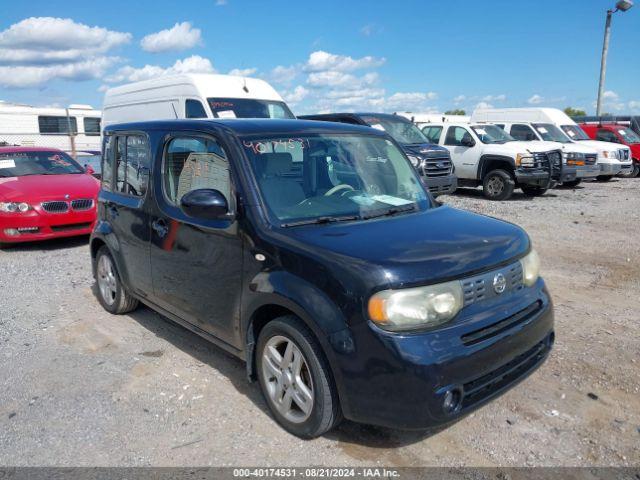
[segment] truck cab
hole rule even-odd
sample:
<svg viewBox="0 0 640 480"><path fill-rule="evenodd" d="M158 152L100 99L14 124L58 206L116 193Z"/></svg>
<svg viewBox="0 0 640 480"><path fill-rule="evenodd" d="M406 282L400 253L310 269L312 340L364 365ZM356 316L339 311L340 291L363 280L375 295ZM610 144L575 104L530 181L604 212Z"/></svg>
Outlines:
<svg viewBox="0 0 640 480"><path fill-rule="evenodd" d="M453 193L457 187L457 178L455 174L455 169L448 150L430 142L416 126L409 120L399 115L378 113L331 113L300 116L297 118L312 120L328 121L367 126L386 132L394 138L402 147L413 165L419 173L423 182L434 196Z"/></svg>
<svg viewBox="0 0 640 480"><path fill-rule="evenodd" d="M630 173L622 173L621 176L631 177L629 178L637 177L640 172L640 135L626 125L617 123L584 123L579 124L582 129L591 139L601 141L612 143L617 143L625 145L630 148L633 162L633 167Z"/></svg>
<svg viewBox="0 0 640 480"><path fill-rule="evenodd" d="M484 196L492 200L505 200L510 198L515 188L520 188L527 196L540 196L561 179L562 171L562 153L555 142L525 142L517 141L503 130L493 124L479 123L446 122L424 124L422 130L429 139L448 149L456 169L459 186L482 187Z"/></svg>
<svg viewBox="0 0 640 480"><path fill-rule="evenodd" d="M553 124L549 123L512 122L492 122L520 141L549 141L557 143L563 154L563 174L560 183L569 187L576 187L584 178L596 178L600 172L600 167L597 163L597 151L573 141L561 130Z"/></svg>

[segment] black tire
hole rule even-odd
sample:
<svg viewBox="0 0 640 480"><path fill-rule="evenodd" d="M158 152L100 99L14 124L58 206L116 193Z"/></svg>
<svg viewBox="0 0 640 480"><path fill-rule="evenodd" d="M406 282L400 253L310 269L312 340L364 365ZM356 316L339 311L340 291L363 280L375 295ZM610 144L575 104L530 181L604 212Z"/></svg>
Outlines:
<svg viewBox="0 0 640 480"><path fill-rule="evenodd" d="M543 187L527 185L523 185L520 187L525 195L531 197L540 196L547 192L547 188Z"/></svg>
<svg viewBox="0 0 640 480"><path fill-rule="evenodd" d="M342 419L337 392L328 363L317 341L310 330L296 316L283 316L273 320L264 326L259 335L256 351L256 369L263 396L272 414L278 423L287 431L303 439L310 439L320 436L335 427ZM266 378L263 369L263 356L265 348L269 341L278 337L284 337L295 345L302 354L308 368L306 372L311 375L313 404L308 419L298 423L289 420L279 411L270 396L267 382L273 381Z"/></svg>
<svg viewBox="0 0 640 480"><path fill-rule="evenodd" d="M640 173L640 163L634 160L631 172L627 174L619 174L620 177L625 178L636 178Z"/></svg>
<svg viewBox="0 0 640 480"><path fill-rule="evenodd" d="M513 193L515 186L515 182L510 173L501 169L495 169L486 174L483 180L483 195L490 200L500 201L509 199Z"/></svg>
<svg viewBox="0 0 640 480"><path fill-rule="evenodd" d="M601 175L596 177L596 180L600 182L606 182L610 181L613 177L614 176L608 175Z"/></svg>
<svg viewBox="0 0 640 480"><path fill-rule="evenodd" d="M562 185L563 187L574 188L581 184L582 180L583 179L576 179L574 180L562 183Z"/></svg>
<svg viewBox="0 0 640 480"><path fill-rule="evenodd" d="M134 310L139 306L139 301L127 292L121 281L115 262L107 247L103 245L98 251L96 255L94 269L97 288L97 297L104 309L113 314L124 314ZM115 285L115 291L112 297L109 299L104 296L101 284L99 268L102 257L106 257L112 266Z"/></svg>

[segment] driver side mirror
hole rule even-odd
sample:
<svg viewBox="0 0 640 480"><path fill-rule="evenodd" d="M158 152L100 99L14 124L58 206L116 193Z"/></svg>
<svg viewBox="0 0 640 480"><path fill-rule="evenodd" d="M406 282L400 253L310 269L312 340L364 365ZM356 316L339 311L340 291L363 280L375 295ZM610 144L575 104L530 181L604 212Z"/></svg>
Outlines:
<svg viewBox="0 0 640 480"><path fill-rule="evenodd" d="M224 195L218 190L214 189L197 189L188 192L180 199L180 207L188 216L202 219L213 220L225 219L228 218L229 210L228 202Z"/></svg>
<svg viewBox="0 0 640 480"><path fill-rule="evenodd" d="M471 147L475 146L475 141L469 136L464 136L461 140L461 145L467 147Z"/></svg>

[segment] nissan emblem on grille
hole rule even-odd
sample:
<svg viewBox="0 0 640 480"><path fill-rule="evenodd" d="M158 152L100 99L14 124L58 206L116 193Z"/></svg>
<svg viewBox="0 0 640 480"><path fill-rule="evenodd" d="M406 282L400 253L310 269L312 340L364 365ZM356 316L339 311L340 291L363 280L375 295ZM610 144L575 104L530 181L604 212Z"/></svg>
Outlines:
<svg viewBox="0 0 640 480"><path fill-rule="evenodd" d="M493 283L493 287L495 292L499 294L503 293L505 291L506 287L506 280L503 274L499 273L494 276Z"/></svg>

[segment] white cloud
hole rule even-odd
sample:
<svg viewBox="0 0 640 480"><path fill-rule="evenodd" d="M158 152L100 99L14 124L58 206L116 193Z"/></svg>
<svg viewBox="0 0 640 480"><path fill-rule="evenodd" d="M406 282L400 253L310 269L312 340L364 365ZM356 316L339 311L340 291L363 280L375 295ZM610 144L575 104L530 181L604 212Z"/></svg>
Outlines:
<svg viewBox="0 0 640 480"><path fill-rule="evenodd" d="M113 83L134 82L148 79L164 75L187 73L215 73L215 70L210 60L197 55L193 55L184 59L176 61L172 66L165 68L155 65L146 65L140 68L135 68L130 66L126 66L121 68L113 74L105 78L106 82Z"/></svg>
<svg viewBox="0 0 640 480"><path fill-rule="evenodd" d="M385 58L376 58L372 56L367 56L357 59L348 56L332 54L324 51L316 51L311 53L305 65L305 69L312 72L326 71L328 70L344 72L378 67L385 63Z"/></svg>
<svg viewBox="0 0 640 480"><path fill-rule="evenodd" d="M504 94L500 94L498 95L487 95L482 98L482 101L485 102L506 101L506 95Z"/></svg>
<svg viewBox="0 0 640 480"><path fill-rule="evenodd" d="M531 105L536 105L541 103L545 100L544 99L541 95L537 94L533 94L527 101L527 103Z"/></svg>
<svg viewBox="0 0 640 480"><path fill-rule="evenodd" d="M274 83L278 84L287 85L291 84L299 72L300 68L294 65L292 66L287 66L279 65L272 69L269 75L270 80Z"/></svg>
<svg viewBox="0 0 640 480"><path fill-rule="evenodd" d="M381 32L382 30L383 29L374 23L370 23L370 24L365 25L360 29L360 33L365 36L370 36Z"/></svg>
<svg viewBox="0 0 640 480"><path fill-rule="evenodd" d="M301 85L297 85L293 90L289 91L283 91L282 93L283 97L288 104L293 105L297 104L308 96L309 90Z"/></svg>
<svg viewBox="0 0 640 480"><path fill-rule="evenodd" d="M618 101L619 99L619 95L615 92L610 90L603 92L603 100Z"/></svg>
<svg viewBox="0 0 640 480"><path fill-rule="evenodd" d="M465 101L466 100L466 96L462 94L453 98L453 101L456 105L461 103Z"/></svg>
<svg viewBox="0 0 640 480"><path fill-rule="evenodd" d="M257 71L257 68L252 68L240 69L236 68L229 71L227 75L240 76L245 77L254 75Z"/></svg>
<svg viewBox="0 0 640 480"><path fill-rule="evenodd" d="M384 105L386 109L392 110L423 111L428 108L427 102L437 99L437 94L433 92L428 92L424 93L420 92L397 92L387 98Z"/></svg>
<svg viewBox="0 0 640 480"><path fill-rule="evenodd" d="M629 101L628 106L629 109L636 110L640 110L640 101Z"/></svg>
<svg viewBox="0 0 640 480"><path fill-rule="evenodd" d="M216 0L215 5L216 6L223 6L228 4L227 0Z"/></svg>
<svg viewBox="0 0 640 480"><path fill-rule="evenodd" d="M141 40L140 44L143 50L151 53L172 52L187 50L201 43L201 29L193 28L190 22L183 22L181 23L176 23L172 28L163 30L146 36Z"/></svg>
<svg viewBox="0 0 640 480"><path fill-rule="evenodd" d="M477 103L474 108L477 109L487 109L494 108L494 106L488 102L482 101L478 103Z"/></svg>
<svg viewBox="0 0 640 480"><path fill-rule="evenodd" d="M94 79L102 76L119 59L111 57L96 57L85 61L56 65L24 65L0 66L0 86L15 88L29 88L38 87L56 78L61 79L77 81Z"/></svg>

